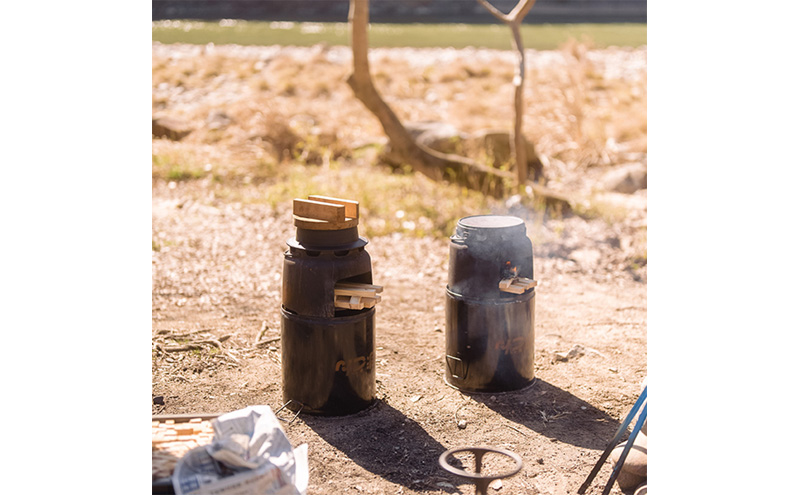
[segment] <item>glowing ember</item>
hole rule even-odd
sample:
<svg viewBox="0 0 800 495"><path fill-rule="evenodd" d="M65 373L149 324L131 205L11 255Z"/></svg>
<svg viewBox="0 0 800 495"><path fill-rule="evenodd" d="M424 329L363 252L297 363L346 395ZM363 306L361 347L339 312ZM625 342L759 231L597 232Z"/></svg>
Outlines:
<svg viewBox="0 0 800 495"><path fill-rule="evenodd" d="M505 272L507 273L508 277L515 277L517 276L518 268L517 266L512 266L511 261L506 261L505 264Z"/></svg>

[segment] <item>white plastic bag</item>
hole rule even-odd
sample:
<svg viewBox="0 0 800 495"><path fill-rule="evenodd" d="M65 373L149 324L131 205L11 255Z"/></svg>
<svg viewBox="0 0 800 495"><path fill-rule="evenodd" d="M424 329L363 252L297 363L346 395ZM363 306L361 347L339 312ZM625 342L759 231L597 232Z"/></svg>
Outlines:
<svg viewBox="0 0 800 495"><path fill-rule="evenodd" d="M178 461L172 478L176 495L305 495L308 483L308 464L306 443L294 450L270 406L252 406L219 416L212 423L215 432L212 444L191 449Z"/></svg>

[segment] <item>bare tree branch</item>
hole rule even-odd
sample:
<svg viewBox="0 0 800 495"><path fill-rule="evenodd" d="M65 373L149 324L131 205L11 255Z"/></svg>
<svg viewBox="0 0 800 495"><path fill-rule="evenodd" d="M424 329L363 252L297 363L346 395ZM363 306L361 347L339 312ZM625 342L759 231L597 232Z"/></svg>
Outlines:
<svg viewBox="0 0 800 495"><path fill-rule="evenodd" d="M528 180L529 172L523 130L523 104L525 69L525 58L520 29L523 18L535 4L536 0L520 0L508 15L503 14L487 0L476 0L493 15L509 26L512 32L512 44L517 52L518 60L513 83L515 89L514 104L515 111L513 136L510 145L515 162L517 174L517 184L522 185Z"/></svg>
<svg viewBox="0 0 800 495"><path fill-rule="evenodd" d="M491 4L488 0L477 0L480 4L486 8L489 12L502 22L507 23L511 20L508 15L503 13L498 9Z"/></svg>
<svg viewBox="0 0 800 495"><path fill-rule="evenodd" d="M513 10L509 13L509 17L515 21L521 22L534 5L537 0L520 0Z"/></svg>
<svg viewBox="0 0 800 495"><path fill-rule="evenodd" d="M523 123L524 105L523 101L524 91L525 67L525 59L520 30L519 23L515 21L509 24L513 34L514 44L518 54L518 63L513 81L514 91L514 104L515 112L514 119L513 150L517 173L517 179L519 184L523 184L528 178L529 173L526 152L525 140L523 132Z"/></svg>
<svg viewBox="0 0 800 495"><path fill-rule="evenodd" d="M368 54L368 48L369 44L368 39L369 0L351 0L348 20L351 26L350 34L353 57L354 70L352 76L360 85L371 81Z"/></svg>

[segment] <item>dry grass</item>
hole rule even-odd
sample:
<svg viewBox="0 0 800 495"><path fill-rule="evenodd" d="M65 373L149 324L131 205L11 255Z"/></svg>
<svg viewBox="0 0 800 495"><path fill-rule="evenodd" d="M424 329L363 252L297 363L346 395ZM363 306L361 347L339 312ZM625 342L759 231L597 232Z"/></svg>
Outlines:
<svg viewBox="0 0 800 495"><path fill-rule="evenodd" d="M345 196L352 193L368 204L370 195L389 197L399 205L392 211L381 211L380 201L372 202L376 221L369 228L378 233L395 231L448 232L448 208L419 199L426 194L467 210L489 209L491 202L455 188L443 190L411 176L388 174L374 167L378 154L366 152L385 139L377 120L355 99L345 81L351 67L348 48L319 46L309 48L168 46L155 44L153 51L153 113L185 120L195 130L180 142L153 141L153 178L159 180L210 180L218 185L219 195L251 195L246 201L280 201L314 186L316 192ZM571 193L588 190L584 179L595 169L646 157L646 49L594 49L587 43L569 42L556 52L529 52L525 89L525 133L544 161L551 187ZM488 128L509 130L512 126L514 55L502 51L437 49L428 50L382 49L370 52L376 86L404 122L445 121L468 133ZM249 194L235 189L242 184L265 184L269 193ZM411 218L394 216L399 209L410 213Z"/></svg>

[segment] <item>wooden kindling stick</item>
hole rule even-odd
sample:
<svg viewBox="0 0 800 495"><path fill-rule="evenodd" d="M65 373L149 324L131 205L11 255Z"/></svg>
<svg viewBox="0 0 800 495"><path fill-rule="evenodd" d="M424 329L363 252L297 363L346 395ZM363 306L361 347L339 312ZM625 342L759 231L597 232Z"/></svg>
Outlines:
<svg viewBox="0 0 800 495"><path fill-rule="evenodd" d="M521 277L513 277L511 278L504 279L499 282L498 286L501 291L517 294L522 294L527 290L537 286L538 285L538 281L529 278Z"/></svg>
<svg viewBox="0 0 800 495"><path fill-rule="evenodd" d="M293 212L294 222L297 227L314 230L340 230L354 227L358 224L359 214L359 203L356 201L317 195L309 195L308 199L294 198L293 203Z"/></svg>
<svg viewBox="0 0 800 495"><path fill-rule="evenodd" d="M382 298L377 294L383 291L383 287L370 284L340 282L335 285L334 290L334 298L335 307L343 309L351 309L360 310L365 308L373 308Z"/></svg>
<svg viewBox="0 0 800 495"><path fill-rule="evenodd" d="M344 222L346 218L346 206L343 205L311 200L293 199L293 214L297 216L332 222Z"/></svg>
<svg viewBox="0 0 800 495"><path fill-rule="evenodd" d="M343 206L345 215L348 218L359 218L359 203L356 201L317 195L309 195L308 200L320 203L325 203Z"/></svg>

